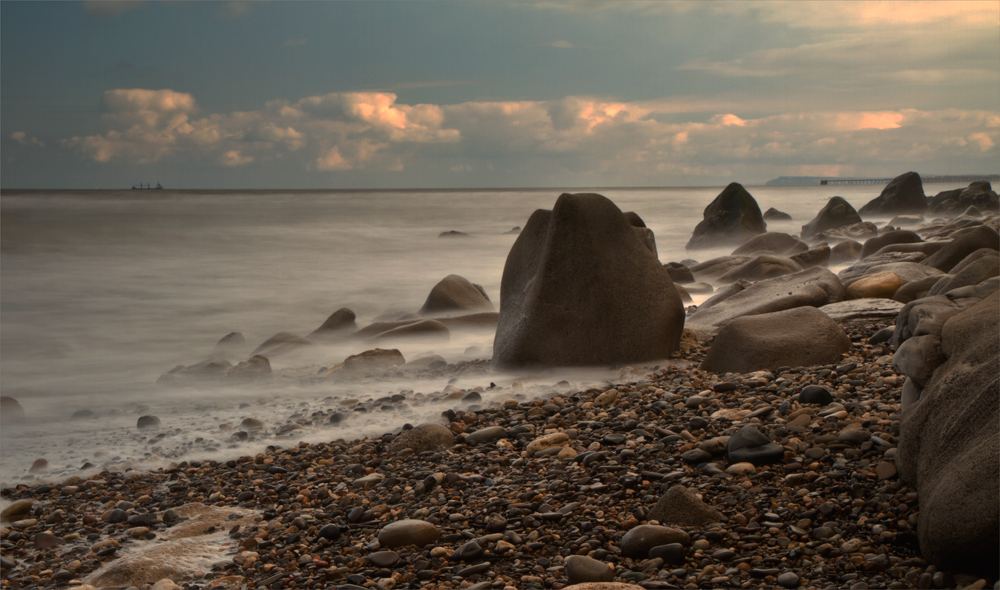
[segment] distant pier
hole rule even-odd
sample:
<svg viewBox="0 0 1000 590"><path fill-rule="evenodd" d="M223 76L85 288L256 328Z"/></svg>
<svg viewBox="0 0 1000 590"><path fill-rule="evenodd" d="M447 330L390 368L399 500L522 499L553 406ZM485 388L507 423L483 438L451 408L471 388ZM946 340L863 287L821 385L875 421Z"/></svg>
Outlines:
<svg viewBox="0 0 1000 590"><path fill-rule="evenodd" d="M922 184L937 183L974 182L980 181L1000 182L1000 175L939 175L935 176L921 176ZM820 185L882 185L887 184L893 180L892 178L846 179L833 179L820 179Z"/></svg>

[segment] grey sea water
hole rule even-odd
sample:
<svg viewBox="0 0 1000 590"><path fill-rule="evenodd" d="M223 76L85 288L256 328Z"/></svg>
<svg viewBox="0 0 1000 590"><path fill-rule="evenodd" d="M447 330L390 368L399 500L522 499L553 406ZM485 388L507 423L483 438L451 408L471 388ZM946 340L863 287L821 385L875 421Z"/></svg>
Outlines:
<svg viewBox="0 0 1000 590"><path fill-rule="evenodd" d="M407 390L426 393L441 391L448 382L389 382L356 386L307 386L295 379L276 380L264 386L204 384L181 388L156 384L159 376L178 364L190 365L204 359L222 335L239 330L247 339L247 352L280 330L306 336L340 306L353 309L360 327L383 315L418 311L431 288L448 274L459 274L483 286L497 308L504 261L517 235L504 233L524 223L536 208L551 208L561 190L477 191L4 191L0 200L0 391L19 400L28 415L25 423L0 429L0 485L49 479L106 468L156 468L171 460L226 458L259 451L266 445L377 435L439 414L439 406L414 404L397 411L355 416L341 427L304 429L273 439L236 444L218 425L255 417L272 426L334 406L345 398L368 399ZM613 200L623 211L635 211L655 233L660 261L706 260L730 250L685 252L684 247L707 204L722 190L715 188L593 189ZM748 187L763 211L771 206L791 214L792 221L769 223L769 231L798 232L833 195L841 195L858 208L879 193L881 186ZM407 360L429 353L440 354L450 362L490 357L492 332L458 334L447 343L414 343L400 347ZM315 349L309 357L271 359L274 369L334 364L371 346L358 342ZM457 386L509 385L514 376L486 375L461 380ZM135 429L140 414L154 414L162 419L161 438ZM581 371L556 377L585 382L607 377L599 373ZM48 471L30 476L28 469L38 457L48 460ZM452 230L470 234L467 238L438 238L439 233ZM543 378L528 394L543 395L547 388ZM930 194L953 187L934 184L924 189Z"/></svg>

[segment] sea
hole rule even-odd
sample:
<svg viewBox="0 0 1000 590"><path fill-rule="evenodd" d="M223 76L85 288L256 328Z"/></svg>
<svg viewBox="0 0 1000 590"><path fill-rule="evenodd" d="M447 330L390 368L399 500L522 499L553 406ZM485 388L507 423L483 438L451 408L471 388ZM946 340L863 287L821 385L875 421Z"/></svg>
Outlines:
<svg viewBox="0 0 1000 590"><path fill-rule="evenodd" d="M25 421L0 428L0 485L33 484L111 470L151 470L182 461L226 460L263 451L267 447L380 435L439 417L455 401L433 401L449 388L483 388L483 406L513 397L512 382L522 380L524 397L553 395L562 387L586 387L622 376L611 368L526 375L473 373L449 379L413 379L343 383L306 378L374 345L360 340L310 348L308 353L270 359L278 378L260 382L211 381L179 386L157 382L169 369L206 360L221 337L239 331L246 339L245 355L278 331L306 336L343 306L355 311L359 326L417 311L437 281L454 273L482 286L498 310L504 261L521 228L535 209L550 209L563 189L379 191L170 190L3 191L0 195L0 393L16 398L26 413ZM573 189L567 192L599 192L625 211L635 211L654 233L661 263L729 254L731 249L684 251L704 209L724 187ZM796 234L833 195L842 196L858 209L879 194L882 186L747 186L763 212L772 207L792 215L792 221L768 222L768 230ZM437 353L450 364L491 358L492 329L453 334L449 342L416 341L397 345L406 360ZM337 409L401 393L408 398L391 409L348 413L350 418L335 426L326 417ZM261 420L266 428L242 440L233 439L245 417ZM162 421L158 429L138 431L137 418L153 414ZM934 185L924 188L928 194L960 186ZM449 230L469 237L438 237ZM48 465L30 470L39 458Z"/></svg>

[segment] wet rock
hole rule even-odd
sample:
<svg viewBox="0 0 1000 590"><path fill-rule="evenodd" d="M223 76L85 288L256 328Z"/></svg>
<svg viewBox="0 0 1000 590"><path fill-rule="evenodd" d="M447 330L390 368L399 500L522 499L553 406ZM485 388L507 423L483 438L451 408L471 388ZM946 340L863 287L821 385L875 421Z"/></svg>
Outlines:
<svg viewBox="0 0 1000 590"><path fill-rule="evenodd" d="M405 364L405 359L398 349L383 349L377 348L346 357L343 364L343 371L347 373L362 374L382 371L390 367Z"/></svg>
<svg viewBox="0 0 1000 590"><path fill-rule="evenodd" d="M862 220L853 206L841 197L836 196L829 199L827 203L810 222L802 226L801 235L803 240L809 240L826 230L838 228L862 222Z"/></svg>
<svg viewBox="0 0 1000 590"><path fill-rule="evenodd" d="M321 326L308 335L308 339L316 341L334 339L352 333L358 329L356 322L356 314L350 309L345 307L337 310L328 317Z"/></svg>
<svg viewBox="0 0 1000 590"><path fill-rule="evenodd" d="M723 516L715 509L707 505L692 491L681 485L672 485L647 514L647 520L656 520L664 524L669 524L673 523L690 526L702 526L709 523L720 522Z"/></svg>
<svg viewBox="0 0 1000 590"><path fill-rule="evenodd" d="M773 370L783 366L803 366L832 363L840 360L841 354L851 350L851 342L840 326L827 315L814 307L800 307L793 309L735 318L721 327L700 368L718 373L745 373L766 369Z"/></svg>
<svg viewBox="0 0 1000 590"><path fill-rule="evenodd" d="M387 525L378 533L378 539L381 546L392 548L403 547L409 545L414 545L421 547L436 540L440 537L440 533L435 525L426 521L413 519L407 519L394 522Z"/></svg>
<svg viewBox="0 0 1000 590"><path fill-rule="evenodd" d="M161 423L160 419L156 416L150 415L145 415L140 417L137 421L137 428L141 430L149 428L158 427Z"/></svg>
<svg viewBox="0 0 1000 590"><path fill-rule="evenodd" d="M241 379L253 379L267 377L272 374L270 363L267 357L260 355L254 355L251 359L241 362L229 370L227 374L228 378Z"/></svg>
<svg viewBox="0 0 1000 590"><path fill-rule="evenodd" d="M894 230L871 238L864 243L861 254L862 260L876 253L885 246L897 244L909 244L923 242L923 240L917 233L907 230Z"/></svg>
<svg viewBox="0 0 1000 590"><path fill-rule="evenodd" d="M814 404L822 406L826 406L833 402L833 395L826 388L815 385L804 387L799 395L799 402L802 404Z"/></svg>
<svg viewBox="0 0 1000 590"><path fill-rule="evenodd" d="M316 343L311 340L289 332L279 332L262 343L251 353L251 357L255 357L259 355L271 358L281 355L290 353L305 347L313 346Z"/></svg>
<svg viewBox="0 0 1000 590"><path fill-rule="evenodd" d="M565 559L565 571L570 584L576 584L590 582L609 582L613 580L615 571L605 563L587 556L577 555L571 555Z"/></svg>
<svg viewBox="0 0 1000 590"><path fill-rule="evenodd" d="M903 304L928 296L932 288L942 279L951 275L936 275L926 277L922 279L908 282L901 286L895 293L892 298L893 300Z"/></svg>
<svg viewBox="0 0 1000 590"><path fill-rule="evenodd" d="M490 426L465 435L465 440L467 444L474 445L492 442L502 439L507 438L508 433L506 428L499 426Z"/></svg>
<svg viewBox="0 0 1000 590"><path fill-rule="evenodd" d="M788 221L792 220L792 216L784 212L778 210L772 207L763 213L763 219L766 221L774 220L775 221Z"/></svg>
<svg viewBox="0 0 1000 590"><path fill-rule="evenodd" d="M896 300L877 299L858 299L821 306L819 310L826 314L834 320L840 322L851 320L884 320L896 317L904 305Z"/></svg>
<svg viewBox="0 0 1000 590"><path fill-rule="evenodd" d="M451 446L454 442L454 434L443 425L430 423L417 426L398 435L387 448L390 453L395 453L408 448L417 454L428 451L440 450Z"/></svg>
<svg viewBox="0 0 1000 590"><path fill-rule="evenodd" d="M498 370L532 366L583 366L635 362L665 358L678 348L684 321L683 305L671 279L657 259L636 236L626 218L611 201L597 194L562 194L551 211L536 210L508 253L501 286L501 307L491 367Z"/></svg>
<svg viewBox="0 0 1000 590"><path fill-rule="evenodd" d="M847 287L845 296L849 300L870 298L881 299L891 299L895 293L903 284L902 279L894 273L890 271L885 271L870 274L860 278Z"/></svg>
<svg viewBox="0 0 1000 590"><path fill-rule="evenodd" d="M908 172L893 179L882 191L880 195L859 209L858 213L863 217L867 216L890 215L911 213L922 214L927 208L927 199L924 193L920 176L914 172Z"/></svg>
<svg viewBox="0 0 1000 590"><path fill-rule="evenodd" d="M818 246L810 250L792 255L790 259L798 264L804 269L812 268L817 266L826 267L830 262L832 249L827 245L823 243Z"/></svg>
<svg viewBox="0 0 1000 590"><path fill-rule="evenodd" d="M731 283L739 280L756 281L787 275L801 271L802 267L789 258L781 256L760 255L728 271L717 279L721 283Z"/></svg>
<svg viewBox="0 0 1000 590"><path fill-rule="evenodd" d="M29 469L29 473L41 473L47 471L48 467L48 462L45 458L40 458L35 460L32 465Z"/></svg>
<svg viewBox="0 0 1000 590"><path fill-rule="evenodd" d="M781 461L784 456L784 449L770 440L767 436L752 426L745 426L730 437L727 447L727 455L730 463L751 463L757 466L765 465Z"/></svg>
<svg viewBox="0 0 1000 590"><path fill-rule="evenodd" d="M921 262L925 265L934 268L946 273L950 271L969 255L980 249L985 248L993 250L1000 250L1000 237L995 230L985 226L977 226L953 233L954 240Z"/></svg>
<svg viewBox="0 0 1000 590"><path fill-rule="evenodd" d="M829 265L835 265L847 262L852 262L860 259L860 254L863 247L860 243L854 240L846 240L836 244L831 249Z"/></svg>
<svg viewBox="0 0 1000 590"><path fill-rule="evenodd" d="M757 235L766 232L766 225L756 201L744 187L737 183L731 183L704 209L704 218L696 227L691 238L685 248L689 250L728 245L740 245Z"/></svg>
<svg viewBox="0 0 1000 590"><path fill-rule="evenodd" d="M622 538L620 545L623 555L634 558L645 559L653 547L675 543L687 546L691 544L690 535L682 530L670 527L654 525L638 525L627 532Z"/></svg>
<svg viewBox="0 0 1000 590"><path fill-rule="evenodd" d="M481 286L475 285L462 276L452 274L446 277L436 284L432 289L418 313L423 316L432 315L441 315L461 313L487 312L494 311L493 304Z"/></svg>

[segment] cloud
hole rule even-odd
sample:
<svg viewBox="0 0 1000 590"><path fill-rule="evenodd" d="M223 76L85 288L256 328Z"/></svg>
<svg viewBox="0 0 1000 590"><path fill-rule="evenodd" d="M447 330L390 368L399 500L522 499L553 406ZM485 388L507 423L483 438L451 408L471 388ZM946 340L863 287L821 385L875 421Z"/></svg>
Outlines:
<svg viewBox="0 0 1000 590"><path fill-rule="evenodd" d="M699 103L691 97L633 102L598 96L570 96L550 101L473 101L454 104L404 104L391 92L347 92L270 101L258 110L200 115L193 95L172 90L116 89L105 93L107 131L95 135L63 139L62 145L94 161L148 163L170 158L214 162L223 167L274 164L315 174L370 174L377 184L380 172L414 170L451 177L475 169L477 181L517 177L519 185L560 183L653 184L714 182L749 176L758 179L811 170L816 171L884 175L899 168L911 169L922 162L942 162L934 170L946 173L951 165L967 170L994 167L1000 133L1000 112L993 110L825 110L752 115L723 101ZM28 141L26 133L11 139Z"/></svg>
<svg viewBox="0 0 1000 590"><path fill-rule="evenodd" d="M44 143L34 137L29 137L25 131L16 131L9 135L10 138L22 145L37 147L44 147Z"/></svg>
<svg viewBox="0 0 1000 590"><path fill-rule="evenodd" d="M99 17L112 17L117 16L125 12L137 9L144 6L144 2L140 0L86 0L82 2L82 8L86 14Z"/></svg>

